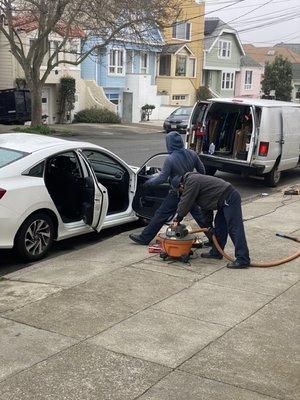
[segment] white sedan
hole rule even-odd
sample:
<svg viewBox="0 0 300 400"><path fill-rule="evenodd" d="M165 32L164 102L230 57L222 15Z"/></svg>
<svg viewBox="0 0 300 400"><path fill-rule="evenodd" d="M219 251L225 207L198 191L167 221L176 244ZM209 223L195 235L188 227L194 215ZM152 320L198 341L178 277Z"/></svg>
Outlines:
<svg viewBox="0 0 300 400"><path fill-rule="evenodd" d="M54 240L59 240L126 223L136 220L140 217L150 218L161 203L169 188L168 183L154 187L144 188L142 184L153 174L158 172L166 155L162 154L154 156L141 168L131 167L110 151L90 143L69 141L50 137L21 133L0 134L0 249L14 248L24 260L33 261L42 258L49 250Z"/></svg>

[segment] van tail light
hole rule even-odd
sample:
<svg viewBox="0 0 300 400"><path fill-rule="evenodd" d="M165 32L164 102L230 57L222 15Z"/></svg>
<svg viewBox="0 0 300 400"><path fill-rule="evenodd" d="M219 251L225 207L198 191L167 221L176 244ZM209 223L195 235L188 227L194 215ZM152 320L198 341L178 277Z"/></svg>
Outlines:
<svg viewBox="0 0 300 400"><path fill-rule="evenodd" d="M269 142L260 142L259 149L259 154L257 155L262 156L267 156L268 154L269 146Z"/></svg>
<svg viewBox="0 0 300 400"><path fill-rule="evenodd" d="M0 188L0 199L5 195L6 191L5 189Z"/></svg>
<svg viewBox="0 0 300 400"><path fill-rule="evenodd" d="M198 137L202 137L206 135L206 130L204 126L198 123L197 123L195 127L195 136Z"/></svg>

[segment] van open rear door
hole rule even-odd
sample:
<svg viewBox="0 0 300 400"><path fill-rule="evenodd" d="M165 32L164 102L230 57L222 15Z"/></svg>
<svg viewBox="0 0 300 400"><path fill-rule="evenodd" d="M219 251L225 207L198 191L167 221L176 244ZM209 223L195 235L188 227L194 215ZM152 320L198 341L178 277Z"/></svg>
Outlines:
<svg viewBox="0 0 300 400"><path fill-rule="evenodd" d="M196 149L197 139L198 135L200 135L202 131L203 127L204 119L206 112L210 103L207 101L200 101L195 104L195 105L191 114L191 115L187 129L186 140L186 146L187 148Z"/></svg>
<svg viewBox="0 0 300 400"><path fill-rule="evenodd" d="M282 119L281 156L281 160L278 167L279 171L296 167L299 161L300 143L300 108L296 107L284 107L282 110Z"/></svg>

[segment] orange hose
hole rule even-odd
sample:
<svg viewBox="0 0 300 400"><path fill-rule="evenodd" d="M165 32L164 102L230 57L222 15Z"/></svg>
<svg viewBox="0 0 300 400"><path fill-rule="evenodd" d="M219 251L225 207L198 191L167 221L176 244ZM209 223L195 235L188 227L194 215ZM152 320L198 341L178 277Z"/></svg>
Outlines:
<svg viewBox="0 0 300 400"><path fill-rule="evenodd" d="M256 263L251 263L250 266L253 267L265 268L277 266L287 263L299 257L300 257L300 251L297 251L297 252L287 257L281 259L273 260L268 262ZM234 258L225 253L223 249L221 248L215 235L212 236L213 242L214 244L219 253L225 258L230 261L234 261ZM201 228L199 229L193 230L188 233L192 234L209 231L210 230L206 228ZM300 238L297 238L297 242L300 243Z"/></svg>

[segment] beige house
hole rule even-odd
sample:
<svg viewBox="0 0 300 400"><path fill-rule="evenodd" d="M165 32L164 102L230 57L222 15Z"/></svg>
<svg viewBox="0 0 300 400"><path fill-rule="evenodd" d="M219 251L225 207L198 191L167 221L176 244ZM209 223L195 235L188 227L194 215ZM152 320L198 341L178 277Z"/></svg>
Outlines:
<svg viewBox="0 0 300 400"><path fill-rule="evenodd" d="M52 71L46 81L42 94L42 104L43 114L48 116L47 121L50 125L58 121L58 89L61 77L68 75L74 78L76 82L75 108L73 114L83 108L95 106L104 107L112 111L116 111L116 106L108 100L101 87L98 86L95 81L86 81L81 78L81 72L80 65L74 66L66 63L62 63ZM10 51L10 44L0 31L0 89L8 89L16 87L16 79L20 78L24 79L24 73L20 65ZM63 51L57 55L57 60L64 61L76 61L76 55L80 50L80 37L73 37L68 41ZM27 25L22 24L22 28L19 33L24 48L30 48L31 42L36 38L36 25L31 23ZM41 68L41 76L45 70L48 59L62 40L62 36L56 33L52 33L48 45L49 50Z"/></svg>
<svg viewBox="0 0 300 400"><path fill-rule="evenodd" d="M193 0L187 0L183 2L182 11L177 21L169 28L164 30L165 45L158 61L157 74L156 82L158 87L159 94L163 95L163 103L170 106L191 105L195 104L196 94L196 90L200 86L202 78L203 56L204 19L205 7L204 2Z"/></svg>

